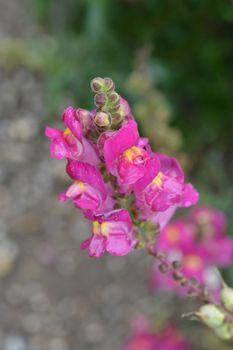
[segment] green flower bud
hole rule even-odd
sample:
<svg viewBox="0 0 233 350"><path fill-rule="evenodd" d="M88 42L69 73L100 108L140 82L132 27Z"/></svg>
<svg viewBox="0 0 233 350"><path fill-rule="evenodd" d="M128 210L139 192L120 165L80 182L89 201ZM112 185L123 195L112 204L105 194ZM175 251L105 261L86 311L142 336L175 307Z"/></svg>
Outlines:
<svg viewBox="0 0 233 350"><path fill-rule="evenodd" d="M119 124L123 119L122 115L118 112L114 113L113 112L112 116L114 123L115 124Z"/></svg>
<svg viewBox="0 0 233 350"><path fill-rule="evenodd" d="M224 286L224 287L221 292L221 300L223 303L225 307L228 311L233 312L233 289L229 288L228 286Z"/></svg>
<svg viewBox="0 0 233 350"><path fill-rule="evenodd" d="M102 78L98 77L93 79L92 80L90 84L92 91L96 93L97 92L102 91L104 86L105 86L105 80Z"/></svg>
<svg viewBox="0 0 233 350"><path fill-rule="evenodd" d="M113 79L106 77L108 78L104 78L104 89L107 91L113 91L115 88L115 86L112 80Z"/></svg>
<svg viewBox="0 0 233 350"><path fill-rule="evenodd" d="M120 101L119 104L118 104L115 106L109 109L110 113L113 114L117 113L119 109L120 105Z"/></svg>
<svg viewBox="0 0 233 350"><path fill-rule="evenodd" d="M107 97L109 98L109 102L114 106L119 105L120 101L120 97L118 93L114 92L113 92Z"/></svg>
<svg viewBox="0 0 233 350"><path fill-rule="evenodd" d="M202 321L204 323L211 328L214 328L222 326L225 318L225 315L217 305L213 304L207 304L203 306L202 306L196 314Z"/></svg>
<svg viewBox="0 0 233 350"><path fill-rule="evenodd" d="M95 117L94 120L95 123L97 127L102 128L108 128L111 124L111 118L109 114L104 112L97 112Z"/></svg>
<svg viewBox="0 0 233 350"><path fill-rule="evenodd" d="M99 93L95 95L95 104L98 108L103 107L107 100L106 94L104 93Z"/></svg>
<svg viewBox="0 0 233 350"><path fill-rule="evenodd" d="M224 340L229 340L233 339L233 324L225 324L221 326L214 329L215 332L218 337Z"/></svg>

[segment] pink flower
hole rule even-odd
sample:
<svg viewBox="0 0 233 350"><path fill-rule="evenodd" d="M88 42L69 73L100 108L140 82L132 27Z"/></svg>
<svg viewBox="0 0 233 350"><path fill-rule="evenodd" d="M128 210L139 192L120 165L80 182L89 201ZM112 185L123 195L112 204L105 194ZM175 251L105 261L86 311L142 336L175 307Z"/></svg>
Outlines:
<svg viewBox="0 0 233 350"><path fill-rule="evenodd" d="M156 243L156 246L161 250L169 251L173 249L183 250L187 249L191 246L193 245L194 239L195 225L191 222L187 222L186 220L182 219L176 219L167 224L163 229L158 236Z"/></svg>
<svg viewBox="0 0 233 350"><path fill-rule="evenodd" d="M136 203L141 212L141 217L144 219L148 219L159 224L163 228L173 214L177 207L187 207L196 203L199 197L197 192L190 183L186 184L184 182L184 174L177 160L161 154L154 154L154 157L158 158L160 162L160 169L158 172L158 167L155 167L151 161L147 162L145 174L142 178L138 180L134 187L137 200Z"/></svg>
<svg viewBox="0 0 233 350"><path fill-rule="evenodd" d="M156 335L151 332L147 331L149 332L146 332L135 334L131 337L125 345L123 349L124 350L155 350L159 349L158 346L158 341Z"/></svg>
<svg viewBox="0 0 233 350"><path fill-rule="evenodd" d="M136 241L134 237L131 218L127 210L123 209L119 209L110 212L103 215L96 216L93 222L92 234L90 238L84 241L81 245L81 249L88 249L89 253L89 256L101 257L104 254L105 250L112 255L121 256L128 254L133 248Z"/></svg>
<svg viewBox="0 0 233 350"><path fill-rule="evenodd" d="M120 185L130 185L134 184L137 180L144 176L145 170L145 163L150 157L148 153L144 148L147 141L146 139L140 139L139 136L136 122L131 118L124 123L123 123L120 129L114 132L109 133L102 137L104 144L103 148L104 150L104 157L108 171L113 175L117 177Z"/></svg>
<svg viewBox="0 0 233 350"><path fill-rule="evenodd" d="M84 135L88 134L88 132L92 130L94 126L93 119L94 119L95 111L94 109L92 112L91 112L87 110L80 108L79 107L76 111L76 118L80 123L82 126L82 130Z"/></svg>
<svg viewBox="0 0 233 350"><path fill-rule="evenodd" d="M136 328L134 324L132 335L131 336L123 348L123 350L183 350L187 349L188 343L181 333L176 327L172 325L168 325L157 333L151 326L148 318L144 316L140 316L140 318L133 322L136 323Z"/></svg>
<svg viewBox="0 0 233 350"><path fill-rule="evenodd" d="M103 180L102 176L99 170L94 166L90 164L78 161L69 161L66 170L68 174L75 182L64 192L60 194L59 198L63 201L68 199L72 199L75 207L79 208L85 212L90 211L92 215L97 214L103 214L104 212L112 210L114 205L114 202L111 196L112 192L110 185L105 184Z"/></svg>
<svg viewBox="0 0 233 350"><path fill-rule="evenodd" d="M188 342L183 336L179 330L173 325L168 325L167 327L162 330L161 331L158 335L159 342L160 346L159 345L158 349L165 350L183 350L188 349Z"/></svg>
<svg viewBox="0 0 233 350"><path fill-rule="evenodd" d="M161 231L156 244L156 249L166 251L170 260L179 260L182 264L181 270L184 276L188 278L195 277L198 281L207 285L215 298L220 287L220 281L214 267L215 265L218 267L231 265L233 261L233 239L226 236L225 230L226 228L226 219L223 213L218 210L202 206L193 210L187 218L183 219L178 219L171 222ZM155 264L151 281L152 285L163 289L174 290L183 295L184 288L180 288L178 283L174 281L170 273L162 274L158 271L158 265Z"/></svg>
<svg viewBox="0 0 233 350"><path fill-rule="evenodd" d="M99 158L94 148L84 136L83 138L83 126L80 120L82 115L80 108L76 114L76 110L69 106L63 113L63 121L66 126L65 131L54 128L46 127L45 131L45 135L52 140L50 147L51 155L56 159L60 159L65 158L70 159L83 160L89 163L94 165L99 163Z"/></svg>
<svg viewBox="0 0 233 350"><path fill-rule="evenodd" d="M196 237L198 237L197 242L204 252L209 263L221 267L227 266L233 264L233 238L226 236L226 218L224 214L220 211L213 208L209 208L205 206L201 206L194 209L190 214L190 220L196 227Z"/></svg>

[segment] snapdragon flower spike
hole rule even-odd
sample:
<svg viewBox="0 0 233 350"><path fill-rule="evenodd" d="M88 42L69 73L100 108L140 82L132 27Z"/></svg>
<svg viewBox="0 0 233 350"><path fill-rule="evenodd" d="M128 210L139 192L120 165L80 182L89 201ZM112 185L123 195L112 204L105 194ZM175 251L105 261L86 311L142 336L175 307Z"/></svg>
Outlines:
<svg viewBox="0 0 233 350"><path fill-rule="evenodd" d="M173 214L177 207L189 207L197 202L199 196L197 192L190 183L186 184L184 182L184 174L182 169L178 162L175 158L171 158L162 154L157 153L153 156L158 158L160 162L160 171L154 166L152 161L146 163L145 167L146 169L145 176L138 180L134 187L136 198L136 205L140 210L142 218L151 220L155 223L160 224L161 228L165 226L168 221Z"/></svg>
<svg viewBox="0 0 233 350"><path fill-rule="evenodd" d="M131 185L138 181L142 177L144 176L145 170L145 164L150 156L140 143L144 145L145 142L140 141L139 135L136 122L132 119L130 119L123 123L120 129L112 133L108 133L104 142L104 157L108 171L113 175L116 176L120 185Z"/></svg>
<svg viewBox="0 0 233 350"><path fill-rule="evenodd" d="M95 216L95 220L93 222L92 234L90 238L84 241L81 245L81 249L88 249L89 256L100 258L104 253L106 251L112 255L121 256L128 254L133 248L136 242L133 231L132 221L130 216L127 210L123 209L118 209L120 210L115 210L100 216Z"/></svg>
<svg viewBox="0 0 233 350"><path fill-rule="evenodd" d="M94 166L90 164L84 162L78 161L74 161L70 160L67 165L66 170L68 175L75 181L65 192L61 193L59 197L62 202L69 199L73 200L75 207L79 208L84 211L84 214L88 215L87 211L91 211L92 215L99 214L103 214L104 212L112 210L114 206L114 201L112 197L112 190L109 184L105 184L103 180L102 176L99 170Z"/></svg>
<svg viewBox="0 0 233 350"><path fill-rule="evenodd" d="M66 128L64 131L54 128L46 127L45 132L46 136L51 139L51 143L50 147L51 155L56 159L60 159L65 158L69 159L84 160L91 164L95 164L95 165L99 163L99 158L95 149L83 135L83 127L82 123L78 119L79 115L81 119L81 114L85 114L79 110L77 115L75 108L69 107L63 112L62 118Z"/></svg>

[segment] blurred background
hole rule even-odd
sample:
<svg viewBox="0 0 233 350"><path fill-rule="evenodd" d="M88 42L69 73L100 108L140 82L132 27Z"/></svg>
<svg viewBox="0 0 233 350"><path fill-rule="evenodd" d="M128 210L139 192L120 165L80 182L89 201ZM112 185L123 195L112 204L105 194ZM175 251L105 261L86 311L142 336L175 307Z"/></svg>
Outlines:
<svg viewBox="0 0 233 350"><path fill-rule="evenodd" d="M129 332L130 322L138 312L167 318L181 314L180 309L174 308L174 299L148 290L148 279L151 261L142 251L120 259L107 256L99 261L90 259L79 248L80 241L87 236L88 225L72 206L58 203L55 195L70 183L64 174L64 163L51 160L49 153L49 144L43 134L45 124L59 125L60 114L67 105L93 109L93 98L88 84L94 76L109 76L115 81L118 92L130 102L143 134L149 137L154 149L178 157L187 172L187 176L201 192L200 202L224 210L229 219L228 232L233 236L233 143L232 139L233 125L233 6L231 0L190 0L176 1L162 0L0 0L0 199L0 350L65 350L120 349ZM192 350L231 349L230 345L221 343L205 327L184 322L183 329L193 341ZM233 270L229 269L223 273L229 283L233 283ZM182 307L185 311L194 309L190 303Z"/></svg>

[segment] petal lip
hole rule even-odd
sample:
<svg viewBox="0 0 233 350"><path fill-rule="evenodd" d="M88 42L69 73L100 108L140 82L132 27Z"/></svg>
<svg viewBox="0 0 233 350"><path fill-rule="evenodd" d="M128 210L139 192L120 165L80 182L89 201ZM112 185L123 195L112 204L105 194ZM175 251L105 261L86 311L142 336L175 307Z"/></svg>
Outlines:
<svg viewBox="0 0 233 350"><path fill-rule="evenodd" d="M56 137L61 137L63 133L63 131L58 129L47 126L45 128L45 136L51 139L58 138Z"/></svg>
<svg viewBox="0 0 233 350"><path fill-rule="evenodd" d="M88 254L90 257L94 257L99 258L103 256L106 249L106 238L102 236L97 236L93 235L88 239L86 240L81 243L80 248L83 250L88 249Z"/></svg>
<svg viewBox="0 0 233 350"><path fill-rule="evenodd" d="M126 150L137 144L139 139L139 132L138 134L137 123L133 119L129 119L127 122L122 125L120 129L113 133L105 140L104 145L104 156L107 168L114 176L116 172L115 166L118 157Z"/></svg>
<svg viewBox="0 0 233 350"><path fill-rule="evenodd" d="M67 107L64 111L62 117L63 121L67 127L71 130L72 133L81 143L82 139L82 126L80 122L76 119L76 110L72 107Z"/></svg>
<svg viewBox="0 0 233 350"><path fill-rule="evenodd" d="M78 180L84 183L88 184L99 191L102 195L105 200L107 196L107 192L106 185L103 180L102 176L99 170L93 165L85 162L74 160L75 161L69 160L67 164L66 170L69 176L74 180Z"/></svg>

